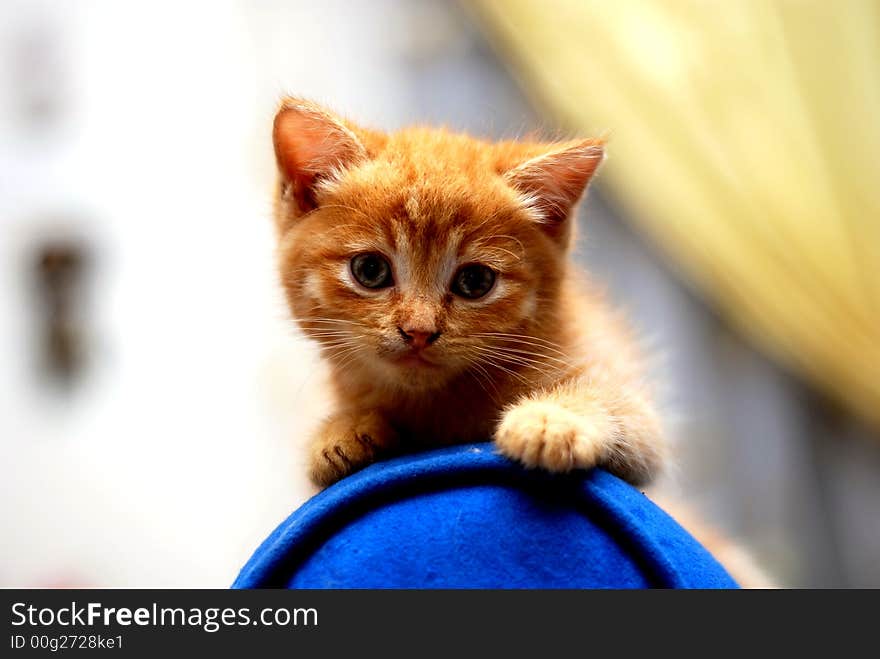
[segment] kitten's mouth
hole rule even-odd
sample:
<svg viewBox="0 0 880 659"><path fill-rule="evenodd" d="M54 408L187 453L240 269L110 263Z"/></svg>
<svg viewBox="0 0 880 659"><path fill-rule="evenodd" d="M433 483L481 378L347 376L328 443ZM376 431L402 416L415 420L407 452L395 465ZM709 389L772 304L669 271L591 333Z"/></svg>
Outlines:
<svg viewBox="0 0 880 659"><path fill-rule="evenodd" d="M402 354L394 359L396 364L409 368L437 368L439 365L432 361L426 359L422 353L417 351L413 351Z"/></svg>

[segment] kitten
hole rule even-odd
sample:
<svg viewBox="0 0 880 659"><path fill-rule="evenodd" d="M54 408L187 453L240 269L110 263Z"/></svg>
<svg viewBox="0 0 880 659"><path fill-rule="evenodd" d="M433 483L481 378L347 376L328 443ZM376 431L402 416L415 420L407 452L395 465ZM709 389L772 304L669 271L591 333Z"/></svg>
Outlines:
<svg viewBox="0 0 880 659"><path fill-rule="evenodd" d="M634 484L646 484L662 466L666 452L658 417L643 379L639 356L626 325L606 305L596 287L576 270L568 255L573 239L576 205L604 156L602 140L590 139L550 143L514 142L489 143L442 129L415 127L388 134L362 128L307 100L285 98L274 122L274 147L280 175L275 208L282 282L292 314L305 334L317 341L330 366L337 411L320 426L310 445L310 478L323 487L388 454L417 448L493 439L499 451L527 466L562 472L600 465Z"/></svg>

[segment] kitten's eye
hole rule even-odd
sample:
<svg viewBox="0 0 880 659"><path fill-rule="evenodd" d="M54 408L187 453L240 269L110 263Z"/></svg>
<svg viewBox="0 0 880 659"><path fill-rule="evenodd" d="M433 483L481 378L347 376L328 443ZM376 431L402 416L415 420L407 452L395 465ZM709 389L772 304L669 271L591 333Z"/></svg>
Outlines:
<svg viewBox="0 0 880 659"><path fill-rule="evenodd" d="M458 295L470 299L477 299L487 294L492 288L494 284L496 276L494 271L488 267L480 264L470 264L459 269L454 278L452 285L452 291Z"/></svg>
<svg viewBox="0 0 880 659"><path fill-rule="evenodd" d="M354 256L350 263L350 267L352 274L358 282L366 288L375 289L391 286L393 282L391 271L391 266L385 258L377 254L371 253L361 254Z"/></svg>

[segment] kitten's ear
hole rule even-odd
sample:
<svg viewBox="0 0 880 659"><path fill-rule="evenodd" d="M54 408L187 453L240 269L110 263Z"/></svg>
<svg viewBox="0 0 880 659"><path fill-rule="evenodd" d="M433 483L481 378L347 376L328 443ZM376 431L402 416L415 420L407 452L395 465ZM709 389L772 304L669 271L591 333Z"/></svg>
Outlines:
<svg viewBox="0 0 880 659"><path fill-rule="evenodd" d="M565 243L570 232L567 220L574 206L580 198L604 156L604 146L600 140L590 139L559 145L555 149L531 159L506 172L504 176L507 182L525 196L528 204L537 214L542 225L552 238Z"/></svg>
<svg viewBox="0 0 880 659"><path fill-rule="evenodd" d="M315 187L322 179L330 178L367 157L367 151L353 131L339 118L316 104L304 100L288 98L284 100L274 120L273 137L275 153L281 179L281 198L293 200L302 214L316 208Z"/></svg>

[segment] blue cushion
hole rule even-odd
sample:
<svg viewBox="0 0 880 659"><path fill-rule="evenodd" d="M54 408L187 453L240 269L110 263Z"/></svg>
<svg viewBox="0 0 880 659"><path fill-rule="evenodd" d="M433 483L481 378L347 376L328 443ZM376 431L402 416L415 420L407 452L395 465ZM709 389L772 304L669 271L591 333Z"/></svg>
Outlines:
<svg viewBox="0 0 880 659"><path fill-rule="evenodd" d="M242 569L232 588L737 588L732 578L692 536L636 489L601 469L562 476L527 470L497 454L491 444L473 444L410 455L378 463L348 477L309 500L271 534Z"/></svg>

